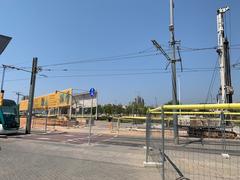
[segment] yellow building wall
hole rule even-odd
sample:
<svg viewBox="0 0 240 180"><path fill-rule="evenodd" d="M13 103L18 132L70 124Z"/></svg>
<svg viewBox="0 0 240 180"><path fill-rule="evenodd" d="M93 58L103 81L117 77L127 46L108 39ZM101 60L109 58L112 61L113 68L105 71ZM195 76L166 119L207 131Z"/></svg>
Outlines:
<svg viewBox="0 0 240 180"><path fill-rule="evenodd" d="M67 89L46 95L37 97L34 98L34 104L33 109L44 109L53 108L70 106L70 101L72 94L72 88L68 88L70 89ZM22 100L20 103L20 111L26 111L28 108L28 100Z"/></svg>

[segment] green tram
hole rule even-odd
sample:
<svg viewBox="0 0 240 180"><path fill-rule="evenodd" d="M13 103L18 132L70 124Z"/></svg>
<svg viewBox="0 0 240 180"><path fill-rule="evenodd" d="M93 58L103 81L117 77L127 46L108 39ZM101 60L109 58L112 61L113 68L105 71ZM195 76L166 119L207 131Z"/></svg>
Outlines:
<svg viewBox="0 0 240 180"><path fill-rule="evenodd" d="M16 105L15 101L7 99L4 99L1 106L0 107L0 134L12 134L17 133L20 125L19 112L17 104Z"/></svg>

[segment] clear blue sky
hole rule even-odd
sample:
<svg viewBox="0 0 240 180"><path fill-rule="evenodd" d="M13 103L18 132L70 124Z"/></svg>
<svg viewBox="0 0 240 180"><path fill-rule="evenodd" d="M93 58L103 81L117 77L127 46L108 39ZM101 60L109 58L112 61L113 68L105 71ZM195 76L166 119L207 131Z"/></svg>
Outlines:
<svg viewBox="0 0 240 180"><path fill-rule="evenodd" d="M2 0L0 8L0 33L14 37L0 58L1 64L12 64L20 67L31 66L32 58L38 57L40 66L49 64L99 58L138 52L153 47L150 39L155 39L167 49L169 38L168 26L169 22L169 0L123 0L119 1L107 0L40 0ZM171 79L169 73L150 74L165 68L166 60L162 55L129 59L122 59L115 61L106 61L47 67L54 71L45 71L41 73L49 76L68 75L79 75L79 77L51 78L37 78L36 95L40 95L57 90L68 88L88 89L92 86L99 91L100 103L128 103L137 95L141 95L148 104L155 104L155 96L160 104L171 99ZM240 0L222 0L214 1L204 0L200 1L186 0L175 0L175 9L176 39L181 41L183 47L199 48L217 46L216 21L216 10L226 5L230 6L231 12L227 16L227 32L232 44L240 44L240 26L239 22L240 12ZM186 103L196 103L205 101L213 72L201 72L189 73L179 73L181 81L181 100ZM192 52L182 53L183 64L184 68L214 68L217 57L215 50ZM6 74L5 88L7 98L17 98L13 91L19 91L28 95L29 87L29 80L17 80L31 77L29 73L20 72L9 70ZM240 101L240 80L239 76L240 70L235 70L232 75L234 90L235 88L234 101ZM233 64L240 55L240 49L232 49L231 54ZM219 86L218 74L211 94L215 97ZM61 71L68 68L69 72ZM130 73L137 73L134 75L126 75Z"/></svg>

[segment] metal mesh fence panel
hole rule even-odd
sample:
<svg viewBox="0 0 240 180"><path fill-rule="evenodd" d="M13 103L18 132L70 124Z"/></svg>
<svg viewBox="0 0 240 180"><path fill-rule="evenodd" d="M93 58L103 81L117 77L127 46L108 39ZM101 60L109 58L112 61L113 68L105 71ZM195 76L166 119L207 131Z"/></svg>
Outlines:
<svg viewBox="0 0 240 180"><path fill-rule="evenodd" d="M160 119L156 120L153 116L149 114L146 119L146 158L145 163L154 166L158 169L160 174L163 175L163 148L162 143L164 142L162 136L162 123Z"/></svg>
<svg viewBox="0 0 240 180"><path fill-rule="evenodd" d="M112 122L111 123L111 131L112 133L116 133L119 134L120 128L120 120L121 122L120 118L113 118Z"/></svg>
<svg viewBox="0 0 240 180"><path fill-rule="evenodd" d="M57 130L59 126L60 127L66 127L71 126L71 125L68 120L60 119L55 118L57 117L42 116L44 117L33 117L32 120L31 127L32 132L40 132L44 133Z"/></svg>
<svg viewBox="0 0 240 180"><path fill-rule="evenodd" d="M192 115L179 116L179 144L174 144L172 121L170 120L171 116L163 116L161 121L155 120L153 116L147 118L147 129L146 136L147 144L149 147L148 155L149 161L152 161L162 163L160 166L156 166L159 170L162 179L171 180L181 179L212 180L224 179L233 180L240 179L240 153L239 124L233 121L230 116L224 116L222 112L220 115Z"/></svg>

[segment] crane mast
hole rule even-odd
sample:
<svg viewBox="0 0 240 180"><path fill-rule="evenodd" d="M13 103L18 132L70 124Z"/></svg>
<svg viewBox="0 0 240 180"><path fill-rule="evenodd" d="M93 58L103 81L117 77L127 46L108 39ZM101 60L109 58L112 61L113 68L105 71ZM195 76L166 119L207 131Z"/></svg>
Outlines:
<svg viewBox="0 0 240 180"><path fill-rule="evenodd" d="M217 52L219 56L220 72L220 82L219 97L218 102L221 103L232 103L233 87L232 88L231 77L231 69L230 62L229 47L229 43L224 31L224 15L229 9L229 7L225 7L217 10L217 25L218 41L218 45Z"/></svg>

